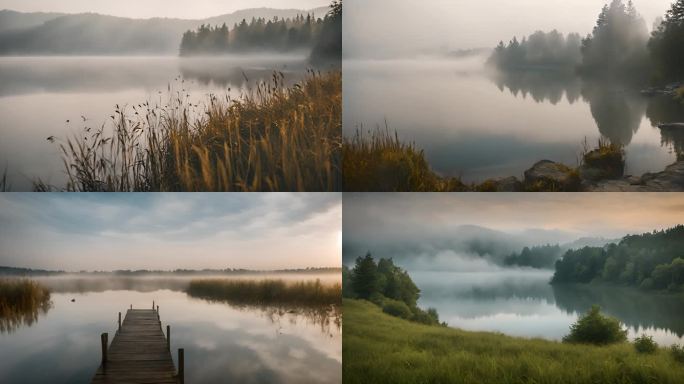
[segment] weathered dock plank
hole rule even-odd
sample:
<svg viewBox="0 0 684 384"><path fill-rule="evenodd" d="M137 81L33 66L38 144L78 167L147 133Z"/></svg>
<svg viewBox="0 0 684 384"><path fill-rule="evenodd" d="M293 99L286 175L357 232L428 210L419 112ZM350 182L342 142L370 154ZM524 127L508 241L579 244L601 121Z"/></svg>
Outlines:
<svg viewBox="0 0 684 384"><path fill-rule="evenodd" d="M169 343L162 329L158 309L129 309L108 349L104 343L103 346L103 360L90 383L97 384L115 384L119 383L138 384L172 384L182 383L182 366L177 375L169 347ZM106 343L106 337L103 333L103 342Z"/></svg>

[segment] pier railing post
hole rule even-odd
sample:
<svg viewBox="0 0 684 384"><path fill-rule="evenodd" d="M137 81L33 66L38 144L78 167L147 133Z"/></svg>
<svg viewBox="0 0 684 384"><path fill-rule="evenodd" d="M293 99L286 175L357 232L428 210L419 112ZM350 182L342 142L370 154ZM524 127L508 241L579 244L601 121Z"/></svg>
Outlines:
<svg viewBox="0 0 684 384"><path fill-rule="evenodd" d="M118 315L118 331L122 330L121 329L121 312L119 312Z"/></svg>
<svg viewBox="0 0 684 384"><path fill-rule="evenodd" d="M102 333L101 336L102 357L102 364L103 368L106 366L107 358L108 335L108 334L109 333Z"/></svg>
<svg viewBox="0 0 684 384"><path fill-rule="evenodd" d="M178 371L179 384L184 384L184 349L179 347L178 352L178 366L179 364Z"/></svg>
<svg viewBox="0 0 684 384"><path fill-rule="evenodd" d="M170 325L167 325L167 348L170 352Z"/></svg>
<svg viewBox="0 0 684 384"><path fill-rule="evenodd" d="M158 316L158 320L160 320L159 310L159 306L157 304L156 308L157 316Z"/></svg>
<svg viewBox="0 0 684 384"><path fill-rule="evenodd" d="M131 311L133 308L132 303L130 306Z"/></svg>

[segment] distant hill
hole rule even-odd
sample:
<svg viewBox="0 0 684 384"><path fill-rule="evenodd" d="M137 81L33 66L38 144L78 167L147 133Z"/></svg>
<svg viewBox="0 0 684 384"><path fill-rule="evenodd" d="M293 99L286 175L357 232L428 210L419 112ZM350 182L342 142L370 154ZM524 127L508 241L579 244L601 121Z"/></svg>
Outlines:
<svg viewBox="0 0 684 384"><path fill-rule="evenodd" d="M172 19L167 18L135 19L89 13L75 14L40 13L24 13L6 10L0 11L0 55L16 55L39 54L66 55L91 54L95 55L118 54L177 54L183 33L190 29L194 29L203 24L218 25L225 23L230 27L244 19L261 18L271 19L276 16L280 18L291 18L299 14L313 13L315 18L324 17L328 10L327 6L308 10L260 8L240 10L232 13L200 20Z"/></svg>

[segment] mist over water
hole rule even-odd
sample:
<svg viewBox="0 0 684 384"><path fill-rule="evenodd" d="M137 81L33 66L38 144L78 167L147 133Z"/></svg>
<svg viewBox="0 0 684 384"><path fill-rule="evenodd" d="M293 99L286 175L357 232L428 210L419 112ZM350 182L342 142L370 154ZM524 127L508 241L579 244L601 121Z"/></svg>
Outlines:
<svg viewBox="0 0 684 384"><path fill-rule="evenodd" d="M682 148L682 138L663 136L655 125L667 119L683 117L681 109L668 106L669 100L645 98L626 86L583 82L574 76L542 75L512 76L486 72L484 67L485 55L465 59L429 58L382 60L345 59L343 130L347 137L360 130L372 130L379 126L384 130L386 121L391 132L396 131L402 141L415 143L425 154L433 169L445 176L460 176L465 182L481 182L489 178L513 176L521 177L524 171L540 160L546 159L576 166L585 140L591 148L603 136L626 146L626 174L640 175L647 172L659 172L676 160L676 151Z"/></svg>
<svg viewBox="0 0 684 384"><path fill-rule="evenodd" d="M0 113L3 117L0 151L0 167L7 168L12 190L31 190L33 180L38 178L60 187L65 179L57 143L50 143L46 139L51 136L63 139L88 127L95 129L109 123L117 105L130 107L148 101L152 104L165 104L170 94L184 90L190 94L189 101L196 103L208 101L208 94L237 97L262 81L270 81L275 70L283 73L285 85L290 85L302 79L308 66L306 54L267 54L182 58L168 56L154 57L137 56L115 57L0 57Z"/></svg>
<svg viewBox="0 0 684 384"><path fill-rule="evenodd" d="M171 348L174 359L178 348L185 348L185 374L187 382L200 383L238 382L245 383L277 382L282 383L339 383L341 379L341 320L339 313L331 312L326 315L301 308L239 307L192 297L183 292L191 276L105 277L70 276L36 278L52 289L52 308L30 325L0 335L0 381L30 383L64 383L89 382L100 363L100 333L108 332L111 340L116 331L118 311L124 315L130 305L138 309L151 308L153 300L158 306L163 327L171 325ZM282 274L234 277L241 279L281 278L288 281L319 279L325 283L340 282L340 273L320 274ZM197 276L193 278L227 278L222 276Z"/></svg>

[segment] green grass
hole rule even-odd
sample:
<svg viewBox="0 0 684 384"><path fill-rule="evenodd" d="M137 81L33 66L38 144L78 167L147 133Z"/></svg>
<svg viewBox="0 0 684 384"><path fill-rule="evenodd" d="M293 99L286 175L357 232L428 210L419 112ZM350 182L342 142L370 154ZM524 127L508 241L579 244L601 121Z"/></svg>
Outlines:
<svg viewBox="0 0 684 384"><path fill-rule="evenodd" d="M62 187L54 187L39 181L35 183L35 190L101 191L332 191L341 189L341 71L322 74L310 70L305 80L291 87L285 87L282 73L274 73L271 83L266 81L237 99L213 95L203 104L192 104L185 90L173 92L169 86L169 100L130 106L117 106L109 124L96 129L86 126L81 134L59 142L68 183Z"/></svg>
<svg viewBox="0 0 684 384"><path fill-rule="evenodd" d="M684 383L684 364L675 361L668 350L660 348L653 354L638 354L632 344L624 343L601 347L586 345L568 344L538 339L526 339L485 332L469 332L446 327L421 325L386 315L376 306L368 302L344 299L343 304L344 321L343 354L343 382L348 383L530 383L540 384L573 383L616 383L620 384L653 383Z"/></svg>
<svg viewBox="0 0 684 384"><path fill-rule="evenodd" d="M187 293L195 297L241 305L253 305L257 306L266 305L280 306L284 305L307 306L311 307L341 305L341 283L323 284L320 280L310 281L288 282L281 280L267 279L263 280L217 279L197 279L190 282Z"/></svg>
<svg viewBox="0 0 684 384"><path fill-rule="evenodd" d="M45 287L34 281L22 279L0 279L0 331L5 332L11 332L23 324L30 325L37 321L39 314L47 312L51 305L49 290Z"/></svg>

